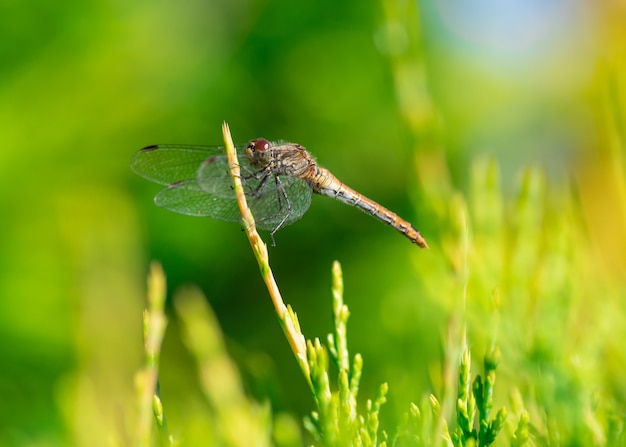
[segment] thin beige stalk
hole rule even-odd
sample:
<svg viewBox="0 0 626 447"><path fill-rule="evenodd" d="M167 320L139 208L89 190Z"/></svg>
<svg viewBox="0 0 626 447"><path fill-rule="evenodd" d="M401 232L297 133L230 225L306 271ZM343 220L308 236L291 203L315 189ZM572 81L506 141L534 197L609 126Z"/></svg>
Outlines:
<svg viewBox="0 0 626 447"><path fill-rule="evenodd" d="M269 265L269 260L267 247L258 234L252 213L247 203L241 180L240 166L237 159L237 155L228 124L224 122L222 128L226 153L228 158L230 173L233 182L234 190L241 213L245 231L257 260L262 276L268 290L283 330L307 381L311 384L310 373L306 352L306 341L300 329L296 314L290 307L285 305Z"/></svg>

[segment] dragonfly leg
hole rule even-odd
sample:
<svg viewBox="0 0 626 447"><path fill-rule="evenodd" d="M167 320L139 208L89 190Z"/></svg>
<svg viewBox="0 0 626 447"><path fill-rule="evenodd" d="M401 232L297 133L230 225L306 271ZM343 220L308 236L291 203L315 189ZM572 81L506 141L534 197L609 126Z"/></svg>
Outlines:
<svg viewBox="0 0 626 447"><path fill-rule="evenodd" d="M246 172L240 175L241 180L243 185L246 190L246 195L252 197L258 197L266 186L270 173L265 169L256 171L252 171L245 166L241 166L241 170ZM259 183L254 186L250 184L250 180L257 180Z"/></svg>
<svg viewBox="0 0 626 447"><path fill-rule="evenodd" d="M261 197L268 184L269 179L271 175L268 171L260 171L256 173L255 172L253 177L249 177L247 180L254 178L255 180L259 180L259 182L256 186L252 187L251 185L246 184L248 187L248 195L253 198L257 198Z"/></svg>
<svg viewBox="0 0 626 447"><path fill-rule="evenodd" d="M272 240L272 245L275 246L274 234L281 229L291 214L292 210L292 206L291 202L288 197L282 184L279 176L275 176L278 204L279 202L279 209L276 214L277 216L281 214L284 206L286 205L287 211L282 218L278 224L270 233Z"/></svg>
<svg viewBox="0 0 626 447"><path fill-rule="evenodd" d="M252 171L246 170L246 174L241 176L246 188L246 195L254 208L255 201L262 199L268 188L270 179L272 176L276 185L277 203L277 209L273 214L262 217L255 216L256 222L272 222L279 220L275 227L271 230L270 234L272 241L272 246L275 246L275 241L274 234L283 227L291 214L292 210L292 205L285 190L285 187L281 181L279 176L275 175L268 169L264 169L257 171ZM250 184L250 180L257 180L258 184Z"/></svg>

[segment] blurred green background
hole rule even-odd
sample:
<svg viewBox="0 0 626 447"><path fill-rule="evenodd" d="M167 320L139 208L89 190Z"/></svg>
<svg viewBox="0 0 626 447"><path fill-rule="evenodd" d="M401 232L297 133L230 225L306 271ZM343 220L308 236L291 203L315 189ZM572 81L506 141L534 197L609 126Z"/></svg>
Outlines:
<svg viewBox="0 0 626 447"><path fill-rule="evenodd" d="M626 11L621 2L426 1L330 2L164 0L160 1L16 2L0 3L0 248L0 444L5 445L106 445L127 428L134 406L133 376L142 363L141 330L148 262L161 260L172 292L187 282L199 285L213 307L252 396L298 418L314 408L309 391L283 337L245 237L236 225L174 214L152 205L159 187L130 172L129 157L143 146L159 143L221 144L221 122L229 122L235 140L242 143L259 136L302 143L344 182L412 221L432 247L424 252L373 219L333 200L316 197L304 219L278 232L269 257L284 298L295 308L307 337L324 336L330 329L330 270L333 259L342 262L350 317L350 348L364 355L363 395L371 396L383 380L392 385L387 407L390 422L426 393L438 390L450 319L465 295L468 329L481 356L493 334L481 315L489 314L491 292L501 286L504 318L523 315L523 325L500 329L502 343L517 347L503 361L511 382L519 382L514 370L529 357L524 336L540 327L554 338L552 321L573 322L560 304L540 308L545 277L535 273L515 279L515 237L524 224L516 207L524 167L534 166L544 173L533 206L551 215L537 218L537 258L549 273L583 283L585 290L570 284L558 293L577 295L585 324L571 323L562 337L583 337L604 321L603 337L616 343L624 331L623 278L626 274L626 218L623 146L626 58ZM176 319L172 317L163 349L161 385L173 432L184 432L196 381L193 361L180 342ZM478 272L480 287L469 287L455 241L460 196L469 197L469 227L486 215L498 214L497 228L471 230L476 254L469 261L469 272ZM501 202L491 207L471 191L487 177L473 161L491 157L499 165ZM612 372L624 367L624 355L603 346L601 355L589 357L589 370L606 371L618 401L626 392ZM555 239L565 267L541 257Z"/></svg>

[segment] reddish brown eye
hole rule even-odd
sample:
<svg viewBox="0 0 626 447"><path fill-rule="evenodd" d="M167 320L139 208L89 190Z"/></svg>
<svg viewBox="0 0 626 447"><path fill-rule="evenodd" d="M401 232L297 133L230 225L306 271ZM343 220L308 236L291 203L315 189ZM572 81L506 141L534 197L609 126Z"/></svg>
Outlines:
<svg viewBox="0 0 626 447"><path fill-rule="evenodd" d="M255 151L264 152L270 149L271 145L269 141L265 139L261 138L256 138L258 139L251 140L248 145L248 149Z"/></svg>

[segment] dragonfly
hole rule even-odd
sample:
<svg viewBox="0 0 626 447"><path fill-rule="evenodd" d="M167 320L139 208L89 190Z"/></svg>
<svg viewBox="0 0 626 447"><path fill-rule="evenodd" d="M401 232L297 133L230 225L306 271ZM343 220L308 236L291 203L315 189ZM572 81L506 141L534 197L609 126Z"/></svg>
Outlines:
<svg viewBox="0 0 626 447"><path fill-rule="evenodd" d="M328 196L355 207L389 225L420 247L428 248L426 241L417 229L396 214L344 184L328 170L319 166L316 161L302 145L280 141L271 142L263 138L255 138L247 144L236 146L246 198L258 228L269 231L273 242L277 231L301 218L310 206L313 193ZM221 146L180 145L164 144L147 146L134 154L131 160L131 169L146 179L167 186L155 196L155 204L166 209L187 215L202 216L229 222L241 222L241 217L230 177L227 158Z"/></svg>

